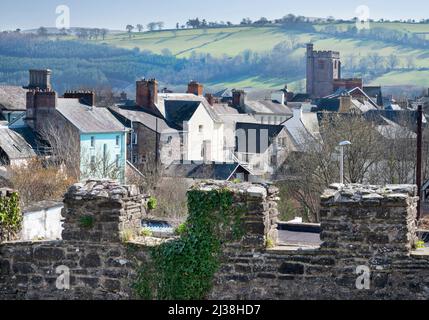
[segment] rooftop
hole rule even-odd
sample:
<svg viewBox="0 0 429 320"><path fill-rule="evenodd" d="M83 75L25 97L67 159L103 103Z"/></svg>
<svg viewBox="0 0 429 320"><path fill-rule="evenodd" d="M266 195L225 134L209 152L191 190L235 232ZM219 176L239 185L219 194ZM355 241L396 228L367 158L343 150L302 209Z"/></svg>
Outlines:
<svg viewBox="0 0 429 320"><path fill-rule="evenodd" d="M122 132L126 130L122 123L116 119L113 115L107 108L89 107L79 102L79 99L70 99L58 98L57 109L62 115L82 133L101 133Z"/></svg>
<svg viewBox="0 0 429 320"><path fill-rule="evenodd" d="M36 155L33 149L21 135L14 131L10 129L5 127L0 127L0 147L7 155L11 160L25 159L37 156Z"/></svg>
<svg viewBox="0 0 429 320"><path fill-rule="evenodd" d="M26 96L27 90L21 87L17 86L8 86L0 85L0 110L2 109L10 111L26 111Z"/></svg>

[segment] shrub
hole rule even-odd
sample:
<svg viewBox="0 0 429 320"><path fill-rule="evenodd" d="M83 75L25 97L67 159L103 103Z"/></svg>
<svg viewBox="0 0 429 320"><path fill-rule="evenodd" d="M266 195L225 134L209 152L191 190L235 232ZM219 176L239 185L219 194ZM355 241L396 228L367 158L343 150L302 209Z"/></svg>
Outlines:
<svg viewBox="0 0 429 320"><path fill-rule="evenodd" d="M154 197L150 197L149 201L148 202L148 209L151 210L155 210L157 208L158 204L158 202L156 198Z"/></svg>
<svg viewBox="0 0 429 320"><path fill-rule="evenodd" d="M271 238L267 238L266 241L266 248L269 249L273 248L275 247L275 243L274 242Z"/></svg>
<svg viewBox="0 0 429 320"><path fill-rule="evenodd" d="M175 234L181 236L185 234L187 230L187 226L186 223L184 223L180 224L177 228L176 227Z"/></svg>
<svg viewBox="0 0 429 320"><path fill-rule="evenodd" d="M80 221L80 225L82 228L91 229L94 227L95 220L94 222L94 217L89 215L86 215L81 217L79 223Z"/></svg>
<svg viewBox="0 0 429 320"><path fill-rule="evenodd" d="M18 193L14 192L8 197L0 198L0 242L3 240L12 240L17 234L21 230L22 216L20 208L19 203L20 202Z"/></svg>
<svg viewBox="0 0 429 320"><path fill-rule="evenodd" d="M167 242L151 249L151 262L141 266L134 288L139 296L144 299L177 300L202 300L212 287L213 278L220 265L221 248L224 243L241 239L243 235L242 217L244 212L242 208L232 208L233 198L231 191L226 190L215 190L208 192L192 191L188 192L189 204L189 216L186 227L187 231L179 239Z"/></svg>
<svg viewBox="0 0 429 320"><path fill-rule="evenodd" d="M120 237L121 242L126 243L132 241L134 239L134 235L133 231L129 229L126 229L122 231L121 230Z"/></svg>
<svg viewBox="0 0 429 320"><path fill-rule="evenodd" d="M143 228L140 232L140 236L147 237L151 237L153 236L153 232L148 228Z"/></svg>
<svg viewBox="0 0 429 320"><path fill-rule="evenodd" d="M11 177L10 181L13 188L19 192L21 203L24 206L36 202L47 200L53 200L62 199L69 186L75 183L76 179L69 176L63 171L57 167L51 166L45 166L40 160L32 160L27 165L12 167L11 170Z"/></svg>

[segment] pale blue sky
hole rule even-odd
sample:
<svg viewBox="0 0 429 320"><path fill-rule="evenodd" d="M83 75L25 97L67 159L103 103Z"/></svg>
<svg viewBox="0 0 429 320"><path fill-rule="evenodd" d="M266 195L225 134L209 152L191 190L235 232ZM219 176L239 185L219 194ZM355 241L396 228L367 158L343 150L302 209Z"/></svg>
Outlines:
<svg viewBox="0 0 429 320"><path fill-rule="evenodd" d="M152 21L164 21L167 27L173 27L177 22L184 23L188 18L195 17L205 18L210 21L216 20L238 22L244 17L255 19L264 16L270 19L279 18L289 13L314 17L321 17L334 16L340 18L350 18L356 16L355 9L361 5L366 5L370 8L371 18L406 19L410 18L415 19L429 18L429 0L412 0L404 1L382 0L299 0L179 0L74 0L0 0L0 30L36 28L42 26L55 26L56 16L55 10L58 5L69 5L71 12L71 26L102 27L122 30L127 23L134 24L141 23L145 25Z"/></svg>

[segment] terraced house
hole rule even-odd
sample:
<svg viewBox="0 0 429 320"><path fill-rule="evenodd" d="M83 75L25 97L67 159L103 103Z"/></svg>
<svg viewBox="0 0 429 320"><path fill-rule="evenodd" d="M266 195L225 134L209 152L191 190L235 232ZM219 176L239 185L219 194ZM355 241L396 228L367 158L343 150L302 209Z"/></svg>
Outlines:
<svg viewBox="0 0 429 320"><path fill-rule="evenodd" d="M81 180L97 178L107 178L116 179L125 182L126 154L126 135L127 131L121 123L105 108L99 108L95 106L95 97L93 92L66 92L63 97L58 97L57 93L51 90L45 70L32 70L26 101L26 115L25 120L28 126L34 130L53 150L59 161L64 161L70 167L74 167L76 174Z"/></svg>

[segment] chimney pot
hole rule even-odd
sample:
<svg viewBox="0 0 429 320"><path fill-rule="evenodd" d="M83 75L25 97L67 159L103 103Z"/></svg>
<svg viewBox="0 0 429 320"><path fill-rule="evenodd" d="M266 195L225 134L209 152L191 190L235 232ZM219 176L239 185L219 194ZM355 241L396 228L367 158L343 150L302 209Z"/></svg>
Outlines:
<svg viewBox="0 0 429 320"><path fill-rule="evenodd" d="M155 79L147 80L144 79L136 82L136 103L138 106L150 109L158 113L157 105L158 101L158 83Z"/></svg>
<svg viewBox="0 0 429 320"><path fill-rule="evenodd" d="M193 94L197 96L203 96L203 93L204 89L203 85L199 83L196 81L193 80L189 82L188 87L187 93L189 94Z"/></svg>

